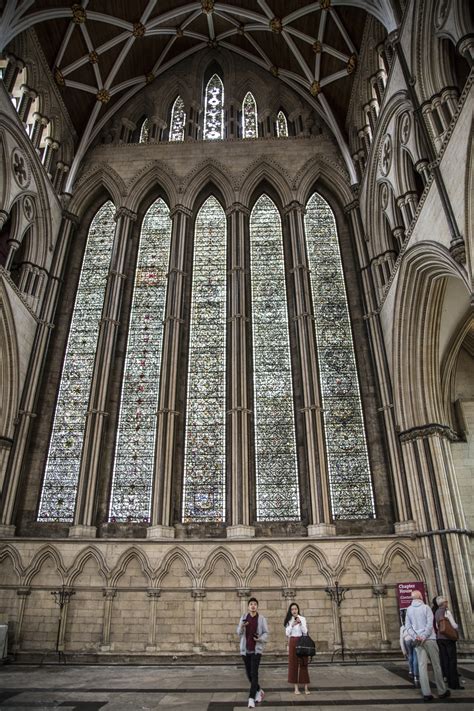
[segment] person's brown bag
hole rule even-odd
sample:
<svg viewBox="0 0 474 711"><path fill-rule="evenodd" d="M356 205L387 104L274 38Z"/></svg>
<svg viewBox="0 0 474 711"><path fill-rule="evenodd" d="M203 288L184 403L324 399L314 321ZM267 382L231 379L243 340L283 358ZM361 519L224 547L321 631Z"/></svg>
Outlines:
<svg viewBox="0 0 474 711"><path fill-rule="evenodd" d="M449 620L445 616L439 620L438 625L438 629L439 633L443 635L449 639L453 641L458 641L458 633L456 629L452 626Z"/></svg>

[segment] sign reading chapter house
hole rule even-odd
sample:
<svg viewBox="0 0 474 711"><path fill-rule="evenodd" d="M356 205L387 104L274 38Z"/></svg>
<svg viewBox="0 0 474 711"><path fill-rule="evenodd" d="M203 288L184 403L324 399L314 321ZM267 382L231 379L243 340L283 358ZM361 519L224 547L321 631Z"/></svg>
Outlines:
<svg viewBox="0 0 474 711"><path fill-rule="evenodd" d="M397 592L398 606L400 610L408 608L410 605L412 600L411 598L411 594L415 589L421 592L423 596L423 599L426 603L426 595L425 584L422 582L410 582L406 583L397 583Z"/></svg>

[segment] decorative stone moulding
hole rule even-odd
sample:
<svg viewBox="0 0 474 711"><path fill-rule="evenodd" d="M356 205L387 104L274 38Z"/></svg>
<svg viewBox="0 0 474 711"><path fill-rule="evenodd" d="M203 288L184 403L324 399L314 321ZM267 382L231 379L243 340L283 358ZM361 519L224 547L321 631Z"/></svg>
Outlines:
<svg viewBox="0 0 474 711"><path fill-rule="evenodd" d="M251 526L242 525L228 526L226 530L226 535L228 539L246 538L250 538L255 537L255 528Z"/></svg>
<svg viewBox="0 0 474 711"><path fill-rule="evenodd" d="M31 169L27 157L19 148L15 147L12 152L11 159L12 170L15 181L20 188L24 189L29 186L31 178Z"/></svg>
<svg viewBox="0 0 474 711"><path fill-rule="evenodd" d="M278 34L282 32L283 27L281 18L275 16L270 20L269 24L270 28L273 32Z"/></svg>
<svg viewBox="0 0 474 711"><path fill-rule="evenodd" d="M72 19L75 24L82 24L86 22L87 17L85 9L79 4L73 4L71 7L72 15Z"/></svg>
<svg viewBox="0 0 474 711"><path fill-rule="evenodd" d="M109 102L111 97L110 92L104 88L102 88L97 92L96 97L97 100L102 103L105 104Z"/></svg>
<svg viewBox="0 0 474 711"><path fill-rule="evenodd" d="M403 145L407 144L409 140L411 132L411 119L410 115L408 111L403 113L403 114L400 120L400 140Z"/></svg>
<svg viewBox="0 0 474 711"><path fill-rule="evenodd" d="M310 93L315 97L321 92L320 82L315 80L311 83L310 88Z"/></svg>
<svg viewBox="0 0 474 711"><path fill-rule="evenodd" d="M278 77L279 73L279 70L277 66L273 65L270 69L271 74L275 77Z"/></svg>
<svg viewBox="0 0 474 711"><path fill-rule="evenodd" d="M214 10L214 0L201 0L201 4L202 10L205 14L212 14Z"/></svg>
<svg viewBox="0 0 474 711"><path fill-rule="evenodd" d="M386 134L382 146L382 151L380 161L381 171L384 176L387 176L390 171L392 160L392 142L390 134Z"/></svg>
<svg viewBox="0 0 474 711"><path fill-rule="evenodd" d="M322 53L322 45L321 41L317 40L313 43L312 47L313 51L315 54L319 54Z"/></svg>
<svg viewBox="0 0 474 711"><path fill-rule="evenodd" d="M141 23L137 22L133 24L133 28L132 35L137 38L140 38L144 36L146 31L146 27Z"/></svg>
<svg viewBox="0 0 474 711"><path fill-rule="evenodd" d="M62 73L59 69L60 68L56 68L54 71L54 78L56 82L59 86L64 86L65 84L65 79Z"/></svg>
<svg viewBox="0 0 474 711"><path fill-rule="evenodd" d="M349 58L349 59L346 66L347 74L350 75L354 72L357 66L357 56L354 52Z"/></svg>
<svg viewBox="0 0 474 711"><path fill-rule="evenodd" d="M149 72L149 73L145 75L145 80L147 85L148 84L152 83L155 79L156 77L154 73L153 72Z"/></svg>
<svg viewBox="0 0 474 711"><path fill-rule="evenodd" d="M322 10L327 10L330 8L331 4L331 0L320 0L320 6Z"/></svg>
<svg viewBox="0 0 474 711"><path fill-rule="evenodd" d="M99 60L99 56L97 52L94 50L89 53L89 62L92 64L97 64Z"/></svg>

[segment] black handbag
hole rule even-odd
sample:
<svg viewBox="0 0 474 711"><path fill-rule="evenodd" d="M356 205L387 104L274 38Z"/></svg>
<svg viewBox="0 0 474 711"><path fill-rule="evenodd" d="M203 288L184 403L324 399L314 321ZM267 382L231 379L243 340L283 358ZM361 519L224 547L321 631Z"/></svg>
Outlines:
<svg viewBox="0 0 474 711"><path fill-rule="evenodd" d="M296 655L299 657L311 657L311 658L315 655L316 651L315 643L311 637L307 634L301 636L298 640L296 647Z"/></svg>

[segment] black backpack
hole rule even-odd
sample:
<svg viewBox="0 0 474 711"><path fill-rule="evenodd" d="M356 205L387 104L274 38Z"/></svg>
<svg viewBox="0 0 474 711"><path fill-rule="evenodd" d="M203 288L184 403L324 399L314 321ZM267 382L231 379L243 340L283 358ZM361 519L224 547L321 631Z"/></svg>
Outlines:
<svg viewBox="0 0 474 711"><path fill-rule="evenodd" d="M300 637L296 645L296 655L299 657L311 657L311 658L315 655L316 651L315 643L311 637L307 634Z"/></svg>

